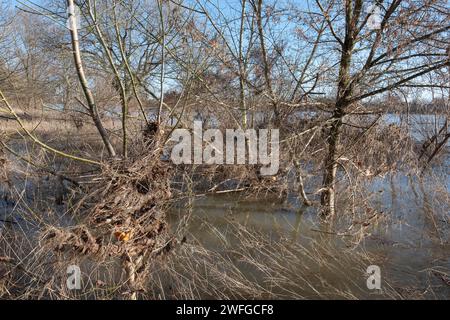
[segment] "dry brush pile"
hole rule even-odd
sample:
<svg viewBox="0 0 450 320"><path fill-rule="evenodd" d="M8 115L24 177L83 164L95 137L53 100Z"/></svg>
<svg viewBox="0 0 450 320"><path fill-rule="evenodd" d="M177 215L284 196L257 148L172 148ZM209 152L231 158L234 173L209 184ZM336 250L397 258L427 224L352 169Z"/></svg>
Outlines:
<svg viewBox="0 0 450 320"><path fill-rule="evenodd" d="M170 180L172 171L168 163L161 161L161 150L159 143L161 137L155 136L135 142L140 146L133 149L135 153L125 160L114 160L104 164L99 172L89 177L89 183L78 189L77 199L70 204L69 212L72 218L69 226L48 221L42 223L34 232L22 233L18 230L10 232L4 230L4 238L8 234L13 237L30 238L27 246L22 246L24 256L20 258L20 248L13 248L18 240L8 240L10 248L2 248L3 263L8 262L11 268L6 272L13 277L12 282L18 283L16 294L23 294L19 288L20 279L23 275L17 267L26 263L29 267L35 263L48 266L41 273L52 290L60 291L61 296L74 294L66 291L55 279L64 271L63 265L90 263L94 263L101 267L110 265L113 269L122 270L123 275L118 274L121 279L112 279L123 288L118 290L128 298L135 299L138 293L145 290L145 280L154 259L170 251L176 240L169 234L165 214L165 208L171 196ZM44 297L52 297L45 293ZM18 260L18 264L13 263Z"/></svg>

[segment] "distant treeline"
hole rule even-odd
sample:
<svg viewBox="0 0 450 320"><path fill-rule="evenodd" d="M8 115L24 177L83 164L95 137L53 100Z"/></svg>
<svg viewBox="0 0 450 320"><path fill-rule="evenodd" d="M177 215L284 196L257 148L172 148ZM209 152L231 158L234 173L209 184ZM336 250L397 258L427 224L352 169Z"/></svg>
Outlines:
<svg viewBox="0 0 450 320"><path fill-rule="evenodd" d="M374 109L381 110L392 113L404 113L427 114L440 114L445 113L449 111L449 102L442 99L434 99L431 101L422 101L416 100L408 103L399 101L395 101L372 103L370 104Z"/></svg>
<svg viewBox="0 0 450 320"><path fill-rule="evenodd" d="M403 113L426 114L441 114L450 112L450 102L448 99L436 98L428 101L416 99L412 101L405 102L397 98L388 98L386 99L368 102L361 102L365 106L364 110L369 111L380 111L386 113ZM323 98L318 100L325 105L334 105L335 101L331 98ZM318 107L316 103L311 103L311 105L306 104L306 109L312 111L317 111Z"/></svg>

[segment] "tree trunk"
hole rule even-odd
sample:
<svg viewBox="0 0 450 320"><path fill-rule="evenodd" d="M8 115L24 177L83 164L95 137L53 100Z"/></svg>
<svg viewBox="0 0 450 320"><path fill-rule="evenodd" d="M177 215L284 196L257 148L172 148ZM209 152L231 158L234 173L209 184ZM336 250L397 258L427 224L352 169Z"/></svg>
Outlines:
<svg viewBox="0 0 450 320"><path fill-rule="evenodd" d="M350 70L352 57L355 41L357 34L359 16L361 15L362 0L346 0L345 5L345 39L341 44L342 50L339 71L339 76L336 100L332 124L327 138L328 146L328 153L325 160L324 169L323 188L324 192L322 193L321 200L322 205L325 206L325 215L329 215L333 216L335 214L336 200L336 179L338 154L341 134L342 120L350 103L353 93L353 89L354 85L351 80Z"/></svg>
<svg viewBox="0 0 450 320"><path fill-rule="evenodd" d="M262 10L263 0L258 0L255 8L256 12L256 19L261 50L262 57L264 70L264 76L268 95L272 101L275 123L274 123L276 127L280 125L280 114L279 105L273 89L272 81L271 76L271 68L267 54L267 50L265 42L264 29L262 18Z"/></svg>
<svg viewBox="0 0 450 320"><path fill-rule="evenodd" d="M67 0L69 10L70 32L75 66L81 86L85 95L90 112L90 114L99 133L107 150L110 157L115 157L116 153L110 141L109 136L101 121L92 93L89 88L82 64L81 55L79 45L79 40L76 19L74 12L75 5L74 4L74 0Z"/></svg>
<svg viewBox="0 0 450 320"><path fill-rule="evenodd" d="M336 116L334 120L330 129L328 141L328 153L326 159L325 159L323 183L324 192L322 194L321 200L321 204L326 207L325 215L329 215L333 216L335 214L336 182L337 165L339 144L341 135L342 117Z"/></svg>

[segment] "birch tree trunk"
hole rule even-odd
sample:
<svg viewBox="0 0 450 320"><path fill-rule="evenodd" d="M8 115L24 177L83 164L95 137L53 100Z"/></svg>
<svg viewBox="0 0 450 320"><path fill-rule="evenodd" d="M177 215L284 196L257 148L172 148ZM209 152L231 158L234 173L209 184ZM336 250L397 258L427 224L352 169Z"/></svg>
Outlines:
<svg viewBox="0 0 450 320"><path fill-rule="evenodd" d="M75 7L74 0L67 0L69 15L69 20L71 40L74 60L76 71L86 99L90 114L99 133L107 150L110 157L115 157L116 153L114 148L110 141L109 136L101 121L95 101L91 91L90 91L85 73L83 68L79 44L79 39L76 18L74 10Z"/></svg>

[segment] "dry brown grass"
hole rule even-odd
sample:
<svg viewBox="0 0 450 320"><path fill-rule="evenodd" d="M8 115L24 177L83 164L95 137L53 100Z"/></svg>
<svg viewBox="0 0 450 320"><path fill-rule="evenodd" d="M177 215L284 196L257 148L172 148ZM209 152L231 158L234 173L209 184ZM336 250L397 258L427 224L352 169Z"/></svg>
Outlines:
<svg viewBox="0 0 450 320"><path fill-rule="evenodd" d="M171 168L169 164L160 160L162 150L157 143L149 144L141 135L139 122L135 123L131 155L128 161L105 163L100 172L81 167L70 161L57 159L32 145L23 142L13 126L7 128L7 141L42 168L56 168L58 172L77 177L80 186L71 185L64 196L65 205L54 208L55 195L49 191L59 186L38 187L47 173L36 167L18 165L3 167L2 174L17 187L19 180L32 182L37 191L32 200L24 198L25 192L19 186L12 190L15 203L14 213L20 223L3 225L0 237L0 294L2 298L90 299L133 298L151 299L244 298L326 298L360 299L365 298L427 298L415 288L402 292L388 281L382 295L373 296L364 289L364 272L367 265L382 259L364 251L358 245L370 233L369 229L375 225L389 222L386 217L370 205L372 194L368 194L362 187L368 180L416 167L414 146L399 127L380 124L367 131L347 127L342 149L339 211L345 219L325 223L334 223L333 235L349 237L348 247L315 240L306 246L280 236L274 238L229 221L231 236L225 236L212 225L208 226L220 243L220 249L212 250L185 231L183 226L192 214L192 208L186 207L186 215L174 233L169 232L165 217L166 208L173 195L178 199L190 199L197 194L243 191L253 195L283 199L289 193L298 191L293 175L296 159L301 165L308 196L313 200L317 200L324 149L323 133L319 127L303 135L297 134L316 127L324 119L313 119L282 129L282 165L276 178L261 178L255 166L208 166ZM86 135L95 135L94 128L88 124L80 130L71 122L42 120L28 122L27 126L56 146L85 155L98 154L99 140L85 139ZM72 263L83 267L83 290L71 292L65 285L66 269ZM448 203L448 190L442 188L437 191L441 200ZM430 223L438 223L434 211L430 210ZM184 235L190 240L180 246ZM436 232L442 239L442 232L439 226Z"/></svg>

